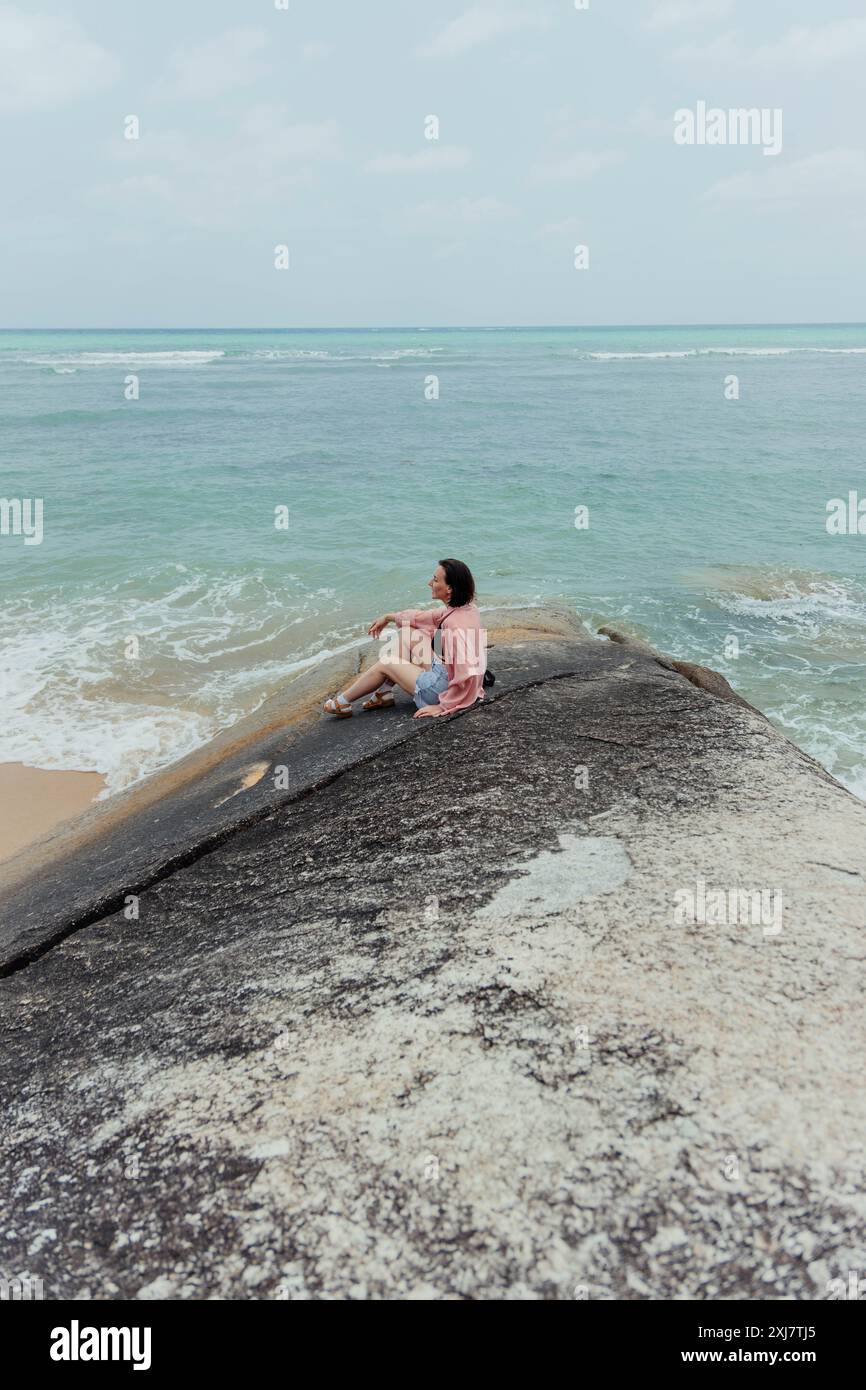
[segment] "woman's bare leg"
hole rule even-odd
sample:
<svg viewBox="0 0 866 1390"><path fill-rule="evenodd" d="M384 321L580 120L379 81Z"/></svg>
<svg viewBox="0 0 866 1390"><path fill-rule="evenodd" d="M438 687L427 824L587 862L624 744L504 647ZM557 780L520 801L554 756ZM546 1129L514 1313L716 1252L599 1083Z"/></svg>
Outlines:
<svg viewBox="0 0 866 1390"><path fill-rule="evenodd" d="M425 668L406 661L376 662L341 693L349 703L377 689L385 681L398 684L406 693L413 694L418 676Z"/></svg>
<svg viewBox="0 0 866 1390"><path fill-rule="evenodd" d="M429 642L422 633L403 625L398 629L398 652L393 659L378 662L364 672L349 686L342 693L346 699L351 702L384 686L388 688L398 683L408 694L414 694L415 683L420 672L429 668L431 664Z"/></svg>
<svg viewBox="0 0 866 1390"><path fill-rule="evenodd" d="M402 624L398 631L398 649L391 661L407 663L423 670L429 669L431 662L431 647L429 641L422 632ZM387 692L395 683L393 679L385 677L380 688ZM414 693L414 687L409 693Z"/></svg>

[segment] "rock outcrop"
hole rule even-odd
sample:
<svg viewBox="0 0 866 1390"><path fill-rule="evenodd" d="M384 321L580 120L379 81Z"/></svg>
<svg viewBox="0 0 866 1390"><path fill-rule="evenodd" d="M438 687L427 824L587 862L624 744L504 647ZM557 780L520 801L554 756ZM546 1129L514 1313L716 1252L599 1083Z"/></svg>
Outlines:
<svg viewBox="0 0 866 1390"><path fill-rule="evenodd" d="M214 811L220 768L182 794L191 827L210 828L181 865L159 855L183 841L157 833L176 814L171 801L107 835L112 848L88 906L81 868L98 862L98 837L52 866L52 931L38 935L45 883L16 885L6 915L7 977L0 985L4 1021L1 1270L42 1276L47 1298L817 1299L864 1262L862 1010L866 915L866 808L752 710L700 689L650 652L564 631L557 636L497 638L495 699L450 720L412 721L403 708L304 728L290 748L274 730L242 758L293 764L293 786L278 793L269 773Z"/></svg>

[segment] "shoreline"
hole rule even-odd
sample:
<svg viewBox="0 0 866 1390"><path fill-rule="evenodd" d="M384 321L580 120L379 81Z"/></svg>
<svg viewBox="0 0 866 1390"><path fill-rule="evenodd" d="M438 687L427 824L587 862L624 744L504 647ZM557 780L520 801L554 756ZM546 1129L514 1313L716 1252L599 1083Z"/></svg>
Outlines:
<svg viewBox="0 0 866 1390"><path fill-rule="evenodd" d="M0 855L0 891L7 900L24 884L40 882L58 861L98 853L98 846L140 820L154 823L146 838L154 847L166 836L172 840L172 853L183 853L196 836L206 839L217 826L236 825L262 798L276 794L270 778L246 780L269 748L279 763L290 757L290 749L321 721L321 702L375 659L379 644L369 640L304 670L263 702L254 713L220 730L213 737L177 761L103 800L93 801L104 782L99 774L42 773L43 777L97 777L101 784L70 813L36 827L30 838L18 837L18 847ZM492 643L569 637L593 642L573 612L552 608L489 609L488 630ZM197 825L174 823L172 810L181 808Z"/></svg>
<svg viewBox="0 0 866 1390"><path fill-rule="evenodd" d="M272 753L281 765L292 749L321 723L321 701L367 666L378 650L376 642L364 641L303 669L250 714L218 730L211 738L167 766L97 801L107 782L101 773L79 770L46 770L13 763L0 763L0 807L3 813L3 830L0 834L0 893L8 896L40 880L58 861L90 855L102 843L139 821L153 823L147 837L155 854L182 804L197 825L172 825L172 852L183 854L191 842L240 824L260 802L269 801L276 790L264 773ZM622 630L602 626L594 636L576 612L560 605L510 606L487 609L490 645L554 643L563 639L590 647L625 644L633 651L676 670L692 683L762 714L731 689L724 677L702 667L665 658L622 623ZM821 766L822 775L835 783L837 779ZM497 655L494 651L490 667L497 669ZM30 807L22 814L22 796Z"/></svg>
<svg viewBox="0 0 866 1390"><path fill-rule="evenodd" d="M94 809L100 815L129 800L147 804L150 787L176 785L178 771L187 767L202 768L223 757L227 747L246 740L274 723L265 717L278 707L288 725L316 712L316 704L332 693L331 684L348 662L354 675L369 655L369 638L360 637L323 655L303 661L279 689L265 696L251 712L222 726L197 745L179 753L171 762L137 777L135 781L96 801L108 784L107 776L88 768L45 768L16 761L0 761L0 878L9 861L59 833L72 834ZM486 605L485 611L496 619L495 633L504 641L519 630L524 637L550 635L544 624L553 608L542 604Z"/></svg>

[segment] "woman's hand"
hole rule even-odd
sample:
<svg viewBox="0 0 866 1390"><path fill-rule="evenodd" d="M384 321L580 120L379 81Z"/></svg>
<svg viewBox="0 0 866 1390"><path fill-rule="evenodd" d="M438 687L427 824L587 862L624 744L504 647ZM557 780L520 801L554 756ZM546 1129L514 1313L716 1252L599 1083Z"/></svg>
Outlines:
<svg viewBox="0 0 866 1390"><path fill-rule="evenodd" d="M382 631L394 618L394 614L388 613L374 619L368 630L368 634L374 638L379 636Z"/></svg>
<svg viewBox="0 0 866 1390"><path fill-rule="evenodd" d="M413 718L432 717L438 717L448 713L438 705L429 705L421 707L415 714Z"/></svg>

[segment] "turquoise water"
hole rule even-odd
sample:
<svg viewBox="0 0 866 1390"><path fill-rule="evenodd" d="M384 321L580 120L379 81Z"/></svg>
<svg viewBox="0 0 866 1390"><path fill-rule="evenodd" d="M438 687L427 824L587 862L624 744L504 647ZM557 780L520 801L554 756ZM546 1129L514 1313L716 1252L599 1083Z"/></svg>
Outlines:
<svg viewBox="0 0 866 1390"><path fill-rule="evenodd" d="M44 499L44 542L26 547L21 536L0 535L3 616L0 657L7 674L0 760L102 770L113 791L177 758L256 706L300 668L357 641L378 610L427 602L426 581L443 555L463 557L476 572L482 604L563 601L578 607L588 625L623 624L671 654L712 665L849 786L866 796L866 536L828 536L825 504L855 488L866 496L862 435L866 389L866 326L664 328L0 333L1 496ZM740 399L725 400L725 377L738 376ZM123 398L129 374L139 377L140 399ZM428 376L439 378L439 400L424 399ZM288 532L273 525L279 506L289 507ZM589 529L573 525L579 505L589 506Z"/></svg>

